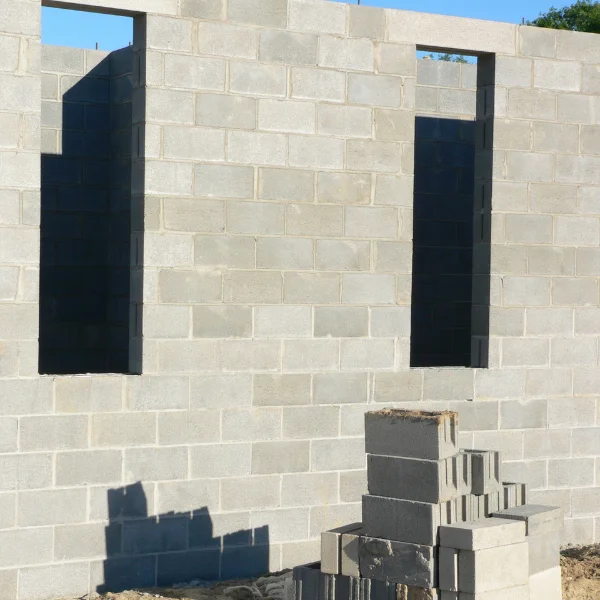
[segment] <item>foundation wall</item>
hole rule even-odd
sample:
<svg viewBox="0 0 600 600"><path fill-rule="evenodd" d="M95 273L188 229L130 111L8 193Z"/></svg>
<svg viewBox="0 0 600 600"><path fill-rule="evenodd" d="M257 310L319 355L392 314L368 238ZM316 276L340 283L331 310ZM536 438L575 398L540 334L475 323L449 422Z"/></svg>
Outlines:
<svg viewBox="0 0 600 600"><path fill-rule="evenodd" d="M142 350L141 376L103 375L68 377L38 376L38 307L41 71L39 61L39 3L26 0L0 0L0 45L0 118L11 126L0 127L0 348L0 549L0 586L9 600L85 593L90 590L234 575L241 564L258 573L318 559L320 531L360 519L360 496L365 490L363 413L382 405L458 410L462 446L503 450L507 477L530 482L532 501L562 505L567 513L563 542L581 543L599 539L598 275L597 258L599 241L597 117L599 52L595 36L332 3L292 0L148 3L148 16L136 15L133 84L132 232L130 348ZM479 342L489 334L488 368L410 369L415 116L423 115L415 46L483 53L477 120L494 129L483 134L478 123L475 209L487 219L476 233L475 272L491 282L488 331L475 319L471 326ZM472 88L451 88L454 106L472 108ZM116 3L51 3L114 10ZM439 104L448 92L434 83Z"/></svg>

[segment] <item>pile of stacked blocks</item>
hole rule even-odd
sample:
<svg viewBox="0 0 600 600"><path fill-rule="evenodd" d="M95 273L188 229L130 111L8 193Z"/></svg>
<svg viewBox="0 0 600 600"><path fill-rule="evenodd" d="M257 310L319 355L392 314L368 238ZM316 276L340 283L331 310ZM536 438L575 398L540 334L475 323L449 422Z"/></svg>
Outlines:
<svg viewBox="0 0 600 600"><path fill-rule="evenodd" d="M322 533L321 562L295 568L292 594L296 600L561 600L559 532L564 519L560 508L527 504L527 485L502 482L500 455L496 451L462 450L458 448L458 414L451 412L429 412L386 409L365 414L365 438L367 457L368 494L363 496L362 521Z"/></svg>

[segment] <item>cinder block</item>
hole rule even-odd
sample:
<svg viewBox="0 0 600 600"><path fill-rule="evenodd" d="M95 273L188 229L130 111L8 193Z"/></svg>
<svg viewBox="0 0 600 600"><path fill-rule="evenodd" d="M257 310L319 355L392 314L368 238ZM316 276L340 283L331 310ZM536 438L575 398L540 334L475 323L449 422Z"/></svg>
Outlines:
<svg viewBox="0 0 600 600"><path fill-rule="evenodd" d="M562 527L563 521L563 508L531 504L523 506L511 508L497 512L492 516L504 519L511 519L526 522L526 534L529 536L534 536L557 530Z"/></svg>
<svg viewBox="0 0 600 600"><path fill-rule="evenodd" d="M373 44L371 40L363 39L346 39L329 36L322 36L320 39L319 52L319 66L339 69L343 70L364 71L373 72L374 66L374 59Z"/></svg>
<svg viewBox="0 0 600 600"><path fill-rule="evenodd" d="M146 93L147 104L146 117L150 122L162 122L188 124L193 124L194 120L194 95L190 92L149 88Z"/></svg>
<svg viewBox="0 0 600 600"><path fill-rule="evenodd" d="M195 264L204 267L210 267L223 266L227 268L253 268L255 264L255 241L253 237L231 236L211 236L199 235L194 238ZM199 283L206 279L202 286L198 286L196 297L202 297L201 288L209 282L219 282L218 287L220 287L221 276L215 277L207 274L188 271L183 273L187 276L183 280L188 283L188 277L192 280L197 279ZM161 271L160 277L165 280L165 285L169 288L171 279L181 278L182 276L169 271ZM219 291L211 287L209 297L220 298Z"/></svg>
<svg viewBox="0 0 600 600"><path fill-rule="evenodd" d="M341 341L341 370L376 370L383 369L388 370L393 368L395 359L395 345L394 340L376 339L347 339Z"/></svg>
<svg viewBox="0 0 600 600"><path fill-rule="evenodd" d="M260 34L259 60L264 61L282 63L286 65L302 65L313 66L317 64L317 36L311 34L301 33L294 33L286 31L264 30Z"/></svg>
<svg viewBox="0 0 600 600"><path fill-rule="evenodd" d="M458 413L446 412L426 412L385 409L380 411L365 413L365 444L367 453L374 454L431 460L438 460L450 457L458 453Z"/></svg>
<svg viewBox="0 0 600 600"><path fill-rule="evenodd" d="M241 22L259 26L285 28L287 23L288 5L287 0L268 0L265 2L258 0L232 0L228 3L227 10L227 18L232 21Z"/></svg>
<svg viewBox="0 0 600 600"><path fill-rule="evenodd" d="M459 589L472 594L487 592L525 585L529 582L528 544L525 542L480 550L475 552L463 550L459 552L458 563L458 571Z"/></svg>
<svg viewBox="0 0 600 600"><path fill-rule="evenodd" d="M220 127L246 129L255 129L256 125L256 100L252 98L219 94L201 93L196 96L196 124L211 127Z"/></svg>
<svg viewBox="0 0 600 600"><path fill-rule="evenodd" d="M166 126L163 130L164 142L164 154L165 158L212 162L213 161L225 161L225 134L222 130L197 127L182 127Z"/></svg>
<svg viewBox="0 0 600 600"><path fill-rule="evenodd" d="M362 337L368 335L368 311L366 307L315 307L314 324L314 333L315 337Z"/></svg>
<svg viewBox="0 0 600 600"><path fill-rule="evenodd" d="M116 447L133 446L143 444L154 444L156 440L156 415L151 413L142 412L138 413L123 413L97 414L92 416L92 446Z"/></svg>
<svg viewBox="0 0 600 600"><path fill-rule="evenodd" d="M297 235L336 236L343 235L343 206L321 206L296 204L286 206L286 230L288 234Z"/></svg>
<svg viewBox="0 0 600 600"><path fill-rule="evenodd" d="M529 582L529 596L530 600L562 600L561 568L559 566L531 575Z"/></svg>
<svg viewBox="0 0 600 600"><path fill-rule="evenodd" d="M380 40L383 39L385 26L385 14L383 9L365 6L350 6L349 33L351 37L363 37Z"/></svg>
<svg viewBox="0 0 600 600"><path fill-rule="evenodd" d="M120 483L122 475L122 454L120 450L108 450L104 451L66 452L56 454L56 486L76 486L94 484L101 484Z"/></svg>
<svg viewBox="0 0 600 600"><path fill-rule="evenodd" d="M256 59L258 46L257 31L253 28L223 23L208 23L204 22L198 24L198 53L226 57L237 58ZM181 87L187 87L182 84Z"/></svg>
<svg viewBox="0 0 600 600"><path fill-rule="evenodd" d="M3 592L3 596L8 600L17 600L18 577L19 569L3 569L0 573L0 585Z"/></svg>
<svg viewBox="0 0 600 600"><path fill-rule="evenodd" d="M245 371L250 372L254 370L261 371L276 371L280 369L281 361L280 341L276 340L225 340L221 344L222 352L221 362L223 371Z"/></svg>
<svg viewBox="0 0 600 600"><path fill-rule="evenodd" d="M338 274L332 273L286 273L284 276L284 302L287 304L339 304L340 300L340 279Z"/></svg>
<svg viewBox="0 0 600 600"><path fill-rule="evenodd" d="M309 469L309 457L310 445L309 441L286 441L282 442L263 442L253 444L252 455L252 474L274 474L285 473L304 472ZM293 539L298 539L304 535L304 532L296 534ZM304 528L306 530L307 522Z"/></svg>
<svg viewBox="0 0 600 600"><path fill-rule="evenodd" d="M361 536L359 540L359 555L360 575L371 579L399 583L422 588L433 588L437 586L437 550L432 546L411 544L369 537Z"/></svg>
<svg viewBox="0 0 600 600"><path fill-rule="evenodd" d="M282 279L280 274L275 272L251 272L240 271L236 272L230 272L226 275L224 289L226 302L242 303L277 304L281 303Z"/></svg>
<svg viewBox="0 0 600 600"><path fill-rule="evenodd" d="M344 102L345 98L345 74L341 72L331 70L300 68L291 68L292 98L297 98L318 100L322 100L332 102Z"/></svg>
<svg viewBox="0 0 600 600"><path fill-rule="evenodd" d="M529 547L529 558L530 576L560 566L560 532L557 528L557 530L535 535L528 535L527 540Z"/></svg>
<svg viewBox="0 0 600 600"><path fill-rule="evenodd" d="M363 526L365 535L397 541L432 546L437 543L437 535L440 522L440 507L437 505L370 495L364 495L363 500Z"/></svg>
<svg viewBox="0 0 600 600"><path fill-rule="evenodd" d="M475 523L461 523L450 526L440 526L440 546L462 550L474 551L526 542L526 532L525 525L521 522L497 518L489 518Z"/></svg>
<svg viewBox="0 0 600 600"><path fill-rule="evenodd" d="M502 481L501 476L501 458L499 452L493 451L463 450L463 452L470 455L471 471L471 479L472 493L476 495L483 495L500 490Z"/></svg>
<svg viewBox="0 0 600 600"><path fill-rule="evenodd" d="M330 530L321 534L321 572L328 574L337 574L341 573L341 564L342 560L341 549L341 540L342 534L358 531L362 528L360 523L354 523L349 525Z"/></svg>
<svg viewBox="0 0 600 600"><path fill-rule="evenodd" d="M219 272L204 273L193 270L168 270L164 269L159 272L160 299L164 303L197 303L218 302L222 301L222 278ZM217 245L222 255L226 253L218 242L222 238L205 238L215 240L213 246ZM205 253L214 252L212 247ZM198 264L202 265L204 261L200 260ZM244 238L238 238L241 242Z"/></svg>
<svg viewBox="0 0 600 600"><path fill-rule="evenodd" d="M382 75L373 75L349 74L348 85L348 102L352 104L358 104L371 106L390 107L395 108L400 106L402 97L402 92L401 79L397 77ZM413 114L409 112L406 114Z"/></svg>
<svg viewBox="0 0 600 600"><path fill-rule="evenodd" d="M317 198L320 203L355 204L369 204L371 199L371 178L370 174L339 173L319 173L318 177Z"/></svg>
<svg viewBox="0 0 600 600"><path fill-rule="evenodd" d="M379 72L406 76L414 76L417 69L417 60L414 46L411 44L401 44L379 43L376 49L376 59L379 70Z"/></svg>
<svg viewBox="0 0 600 600"><path fill-rule="evenodd" d="M285 67L274 65L269 65L254 63L232 61L230 65L230 91L236 93L263 96L285 97L286 89Z"/></svg>
<svg viewBox="0 0 600 600"><path fill-rule="evenodd" d="M469 498L470 514L470 518L466 520L475 522L483 520L486 516L485 511L486 502L485 504L485 496L478 496L471 494Z"/></svg>
<svg viewBox="0 0 600 600"><path fill-rule="evenodd" d="M299 136L289 135L289 164L294 167L324 169L343 169L345 146L344 141L327 137L317 137Z"/></svg>
<svg viewBox="0 0 600 600"><path fill-rule="evenodd" d="M71 596L78 596L87 594L89 589L89 565L85 562L73 563L27 568L20 571L19 582L19 593L33 600L41 600L46 597L52 597L67 594Z"/></svg>
<svg viewBox="0 0 600 600"><path fill-rule="evenodd" d="M229 131L227 135L227 151L228 161L245 164L274 165L286 165L286 139L284 135L268 133L259 133L243 131ZM279 122L274 121L278 129L285 127L284 121L288 118L284 113L280 118ZM261 120L259 108L259 122Z"/></svg>
<svg viewBox="0 0 600 600"><path fill-rule="evenodd" d="M266 168L260 168L259 172L258 195L259 199L281 201L304 202L312 202L314 198L314 173L310 171L305 171L288 169Z"/></svg>
<svg viewBox="0 0 600 600"><path fill-rule="evenodd" d="M310 337L312 333L312 316L310 307L298 306L274 306L270 307L256 307L254 313L254 337L261 337L278 338L283 337Z"/></svg>
<svg viewBox="0 0 600 600"><path fill-rule="evenodd" d="M459 487L458 474L460 455L438 460L422 460L390 456L367 454L368 485L369 493L375 495L410 500L435 504L451 500L457 496Z"/></svg>
<svg viewBox="0 0 600 600"><path fill-rule="evenodd" d="M18 526L23 527L39 526L81 522L86 521L87 499L87 491L83 488L77 489L49 490L23 492L19 494L18 503Z"/></svg>
<svg viewBox="0 0 600 600"><path fill-rule="evenodd" d="M438 551L438 568L439 572L438 583L440 590L458 592L458 550L448 547L439 546Z"/></svg>
<svg viewBox="0 0 600 600"><path fill-rule="evenodd" d="M340 571L342 575L359 578L360 576L359 549L361 528L352 532L348 531L341 534L340 551Z"/></svg>
<svg viewBox="0 0 600 600"><path fill-rule="evenodd" d="M255 374L253 388L253 402L255 406L265 406L298 405L309 404L311 395L311 379L310 375L300 374L287 374L281 375L259 374Z"/></svg>
<svg viewBox="0 0 600 600"><path fill-rule="evenodd" d="M257 241L257 268L262 269L299 270L311 270L314 266L314 255L313 246L314 244L312 239L293 238L259 238Z"/></svg>
<svg viewBox="0 0 600 600"><path fill-rule="evenodd" d="M371 253L369 241L316 240L316 266L317 270L330 271L364 271L369 270Z"/></svg>
<svg viewBox="0 0 600 600"><path fill-rule="evenodd" d="M192 443L206 443L219 441L220 433L220 416L218 411L171 411L167 412L160 412L158 416L158 429L159 445L172 445Z"/></svg>
<svg viewBox="0 0 600 600"><path fill-rule="evenodd" d="M557 93L545 90L522 88L510 88L508 94L508 116L512 118L548 120L552 121L556 120L556 99Z"/></svg>
<svg viewBox="0 0 600 600"><path fill-rule="evenodd" d="M401 170L401 161L402 149L399 143L367 140L348 140L347 145L347 167L352 170L396 173Z"/></svg>
<svg viewBox="0 0 600 600"><path fill-rule="evenodd" d="M88 417L82 415L71 416L25 417L21 419L20 428L20 447L22 451L45 450L63 450L85 448L88 444Z"/></svg>
<svg viewBox="0 0 600 600"><path fill-rule="evenodd" d="M223 0L182 0L181 9L181 17L190 17L204 19L212 19L219 20L222 18Z"/></svg>
<svg viewBox="0 0 600 600"><path fill-rule="evenodd" d="M366 373L331 373L327 374L316 373L313 377L313 402L320 405L327 404L364 403L367 401L367 382L368 378Z"/></svg>
<svg viewBox="0 0 600 600"><path fill-rule="evenodd" d="M333 4L324 4L321 2L313 0L290 0L289 28L305 31L314 31L324 33L331 33L344 35L346 32L346 7Z"/></svg>

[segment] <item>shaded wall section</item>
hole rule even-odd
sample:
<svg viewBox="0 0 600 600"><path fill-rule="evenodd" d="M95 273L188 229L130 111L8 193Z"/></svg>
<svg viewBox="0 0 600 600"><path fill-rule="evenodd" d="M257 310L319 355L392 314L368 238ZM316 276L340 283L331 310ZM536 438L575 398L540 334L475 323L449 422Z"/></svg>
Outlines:
<svg viewBox="0 0 600 600"><path fill-rule="evenodd" d="M42 50L43 63L41 231L40 288L40 373L128 372L128 338L131 148L131 50L127 48L111 54L70 48L44 46Z"/></svg>
<svg viewBox="0 0 600 600"><path fill-rule="evenodd" d="M411 366L470 366L471 355L472 276L475 143L475 110L477 65L421 59L418 63L418 84L416 98L414 212L414 231L411 324Z"/></svg>
<svg viewBox="0 0 600 600"><path fill-rule="evenodd" d="M211 515L207 507L193 507L193 495L182 485L176 499L183 510L154 515L151 502L153 497L148 498L141 482L107 490L107 502L109 522L105 529L105 537L107 557L100 570L100 562L94 565L92 575L98 593L156 586L169 586L177 583L250 577L269 573L269 529L267 525L254 528L243 528L244 520L235 515Z"/></svg>

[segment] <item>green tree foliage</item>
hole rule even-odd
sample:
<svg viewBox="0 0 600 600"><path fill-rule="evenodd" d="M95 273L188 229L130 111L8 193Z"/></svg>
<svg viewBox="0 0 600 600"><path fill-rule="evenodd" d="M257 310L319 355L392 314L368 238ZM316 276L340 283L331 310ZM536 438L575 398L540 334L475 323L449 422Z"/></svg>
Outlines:
<svg viewBox="0 0 600 600"><path fill-rule="evenodd" d="M551 7L549 11L540 15L537 19L527 23L528 25L540 27L584 32L595 33L600 33L600 2L589 0L579 0L573 4L560 8Z"/></svg>
<svg viewBox="0 0 600 600"><path fill-rule="evenodd" d="M464 56L460 55L454 55L447 53L445 54L441 54L433 55L435 54L430 54L425 57L434 60L439 60L447 62L451 62L467 64L469 62Z"/></svg>

